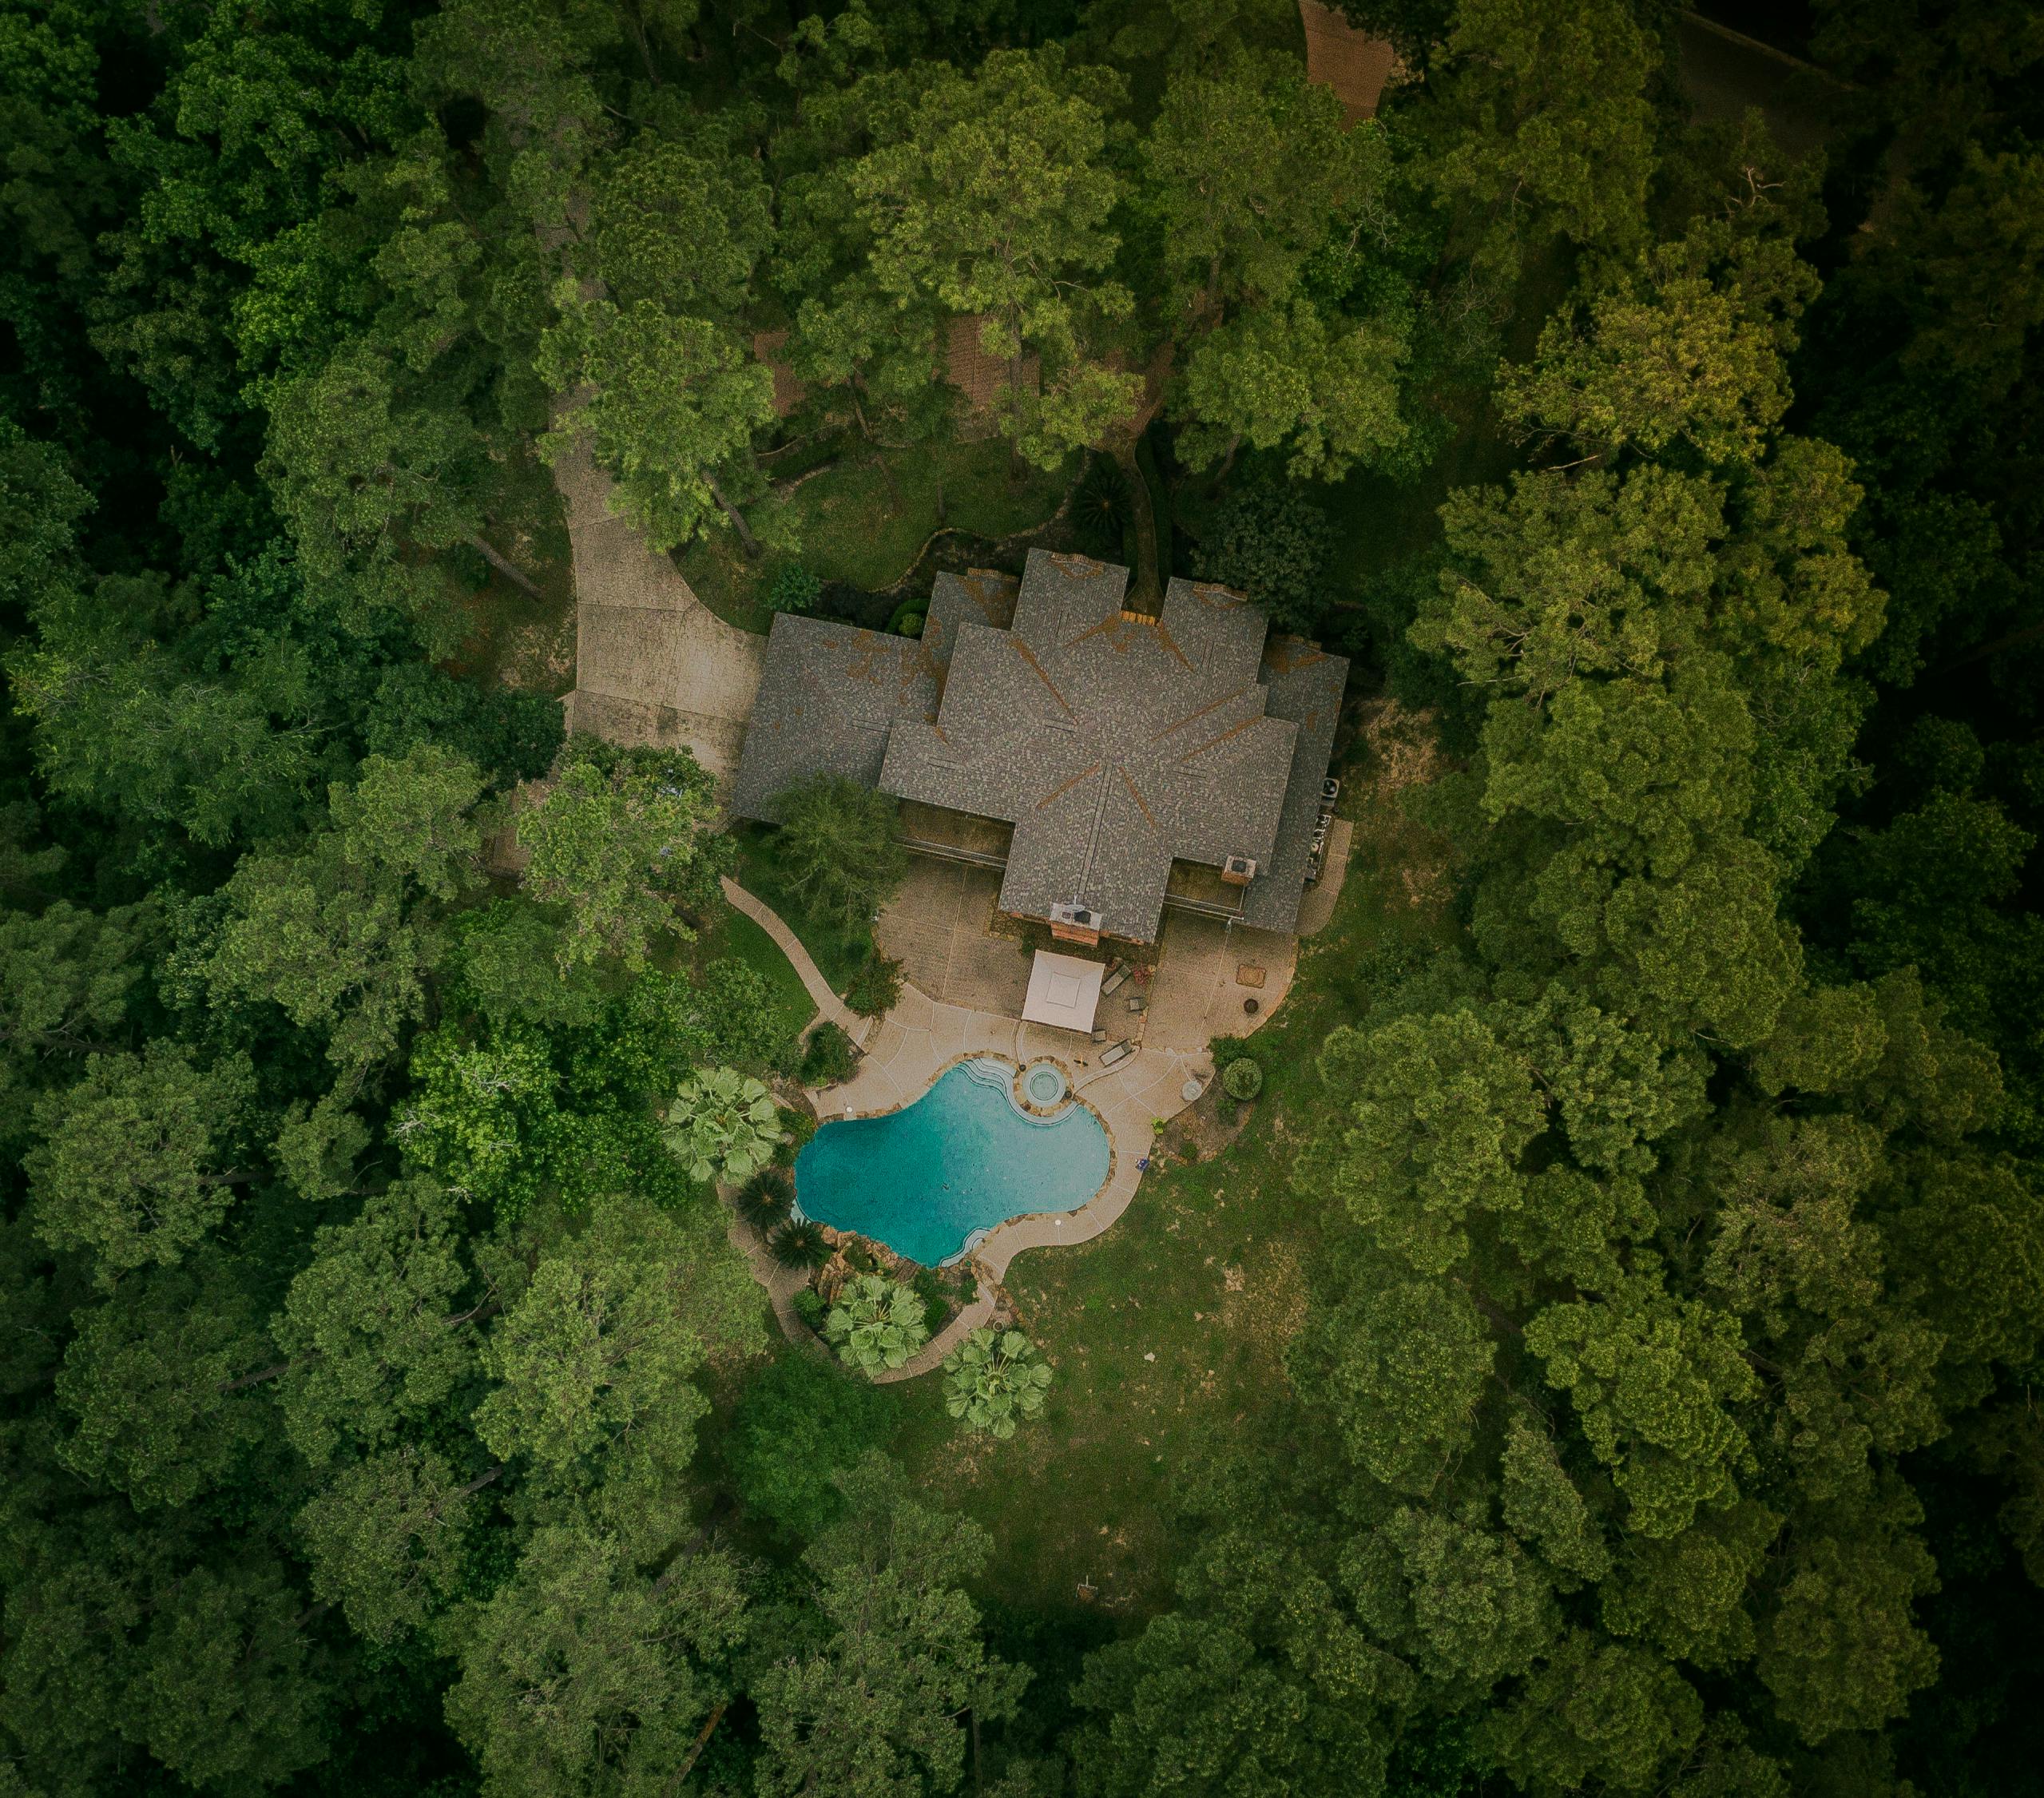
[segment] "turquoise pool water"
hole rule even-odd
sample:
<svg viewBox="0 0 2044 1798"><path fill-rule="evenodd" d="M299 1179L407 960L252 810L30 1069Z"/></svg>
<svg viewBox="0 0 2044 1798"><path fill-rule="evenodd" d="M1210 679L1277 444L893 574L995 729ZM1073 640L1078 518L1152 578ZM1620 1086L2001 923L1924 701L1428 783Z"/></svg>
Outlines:
<svg viewBox="0 0 2044 1798"><path fill-rule="evenodd" d="M1006 1062L987 1061L958 1064L911 1105L880 1117L825 1122L801 1152L795 1165L798 1201L803 1213L825 1224L872 1237L915 1262L935 1266L959 1253L974 1234L1011 1217L1035 1213L1070 1211L1087 1203L1107 1178L1110 1150L1105 1129L1090 1109L1074 1102L1053 1120L1034 1120L1021 1114L1010 1097L1014 1069Z"/></svg>

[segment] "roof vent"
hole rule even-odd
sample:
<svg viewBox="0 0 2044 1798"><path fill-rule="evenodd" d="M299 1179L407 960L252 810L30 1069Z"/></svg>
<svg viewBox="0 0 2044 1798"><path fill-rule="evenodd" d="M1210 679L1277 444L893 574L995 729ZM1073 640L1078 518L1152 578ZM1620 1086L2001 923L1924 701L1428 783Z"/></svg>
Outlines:
<svg viewBox="0 0 2044 1798"><path fill-rule="evenodd" d="M1226 883L1245 887L1253 879L1258 870L1258 863L1253 859L1240 855L1230 855L1224 863L1221 871L1221 879Z"/></svg>

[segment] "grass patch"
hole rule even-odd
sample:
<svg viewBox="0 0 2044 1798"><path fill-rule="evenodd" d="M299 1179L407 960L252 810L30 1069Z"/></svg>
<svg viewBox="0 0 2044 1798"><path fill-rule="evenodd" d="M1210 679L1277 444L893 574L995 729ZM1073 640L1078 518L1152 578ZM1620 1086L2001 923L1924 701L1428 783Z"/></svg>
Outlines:
<svg viewBox="0 0 2044 1798"><path fill-rule="evenodd" d="M842 994L855 974L876 952L870 925L849 927L816 915L790 885L778 856L778 833L770 828L748 824L733 832L739 847L739 861L734 876L739 883L776 911L793 931L834 990Z"/></svg>
<svg viewBox="0 0 2044 1798"><path fill-rule="evenodd" d="M678 561L681 572L704 603L728 623L762 633L772 624L765 596L776 570L794 562L824 581L840 581L871 592L887 589L907 575L925 544L942 525L990 540L1002 538L1040 526L1054 514L1078 470L1078 458L1050 474L1030 468L1019 483L1010 482L1009 449L1002 441L990 440L876 453L857 441L846 443L838 459L789 488L779 488L748 510L748 520L762 541L776 546L748 563L730 534L720 531L691 547Z"/></svg>
<svg viewBox="0 0 2044 1798"><path fill-rule="evenodd" d="M1266 1082L1242 1136L1211 1161L1148 1177L1125 1217L1101 1238L1077 1248L1030 1252L1017 1260L1007 1281L1027 1328L1057 1371L1044 1416L1006 1443L966 1438L943 1411L941 1379L932 1376L887 1388L900 1408L894 1448L917 1480L988 1527L998 1552L983 1584L987 1598L1055 1616L1095 1609L1129 1629L1172 1602L1171 1566L1182 1548L1179 1496L1193 1471L1217 1450L1254 1442L1306 1302L1304 1274L1320 1241L1320 1213L1290 1185L1299 1144L1321 1103L1314 1062L1327 1032L1366 1006L1369 950L1388 940L1447 941L1453 931L1439 902L1439 844L1402 813L1383 775L1387 764L1366 740L1349 770L1343 807L1356 826L1349 872L1333 924L1303 948L1298 975L1284 1006L1253 1040ZM1096 1589L1089 1605L1077 1592L1082 1581Z"/></svg>
<svg viewBox="0 0 2044 1798"><path fill-rule="evenodd" d="M792 1038L807 1026L818 1009L787 956L760 926L725 903L701 929L695 947L697 965L723 957L732 957L760 974L767 982L776 1034Z"/></svg>

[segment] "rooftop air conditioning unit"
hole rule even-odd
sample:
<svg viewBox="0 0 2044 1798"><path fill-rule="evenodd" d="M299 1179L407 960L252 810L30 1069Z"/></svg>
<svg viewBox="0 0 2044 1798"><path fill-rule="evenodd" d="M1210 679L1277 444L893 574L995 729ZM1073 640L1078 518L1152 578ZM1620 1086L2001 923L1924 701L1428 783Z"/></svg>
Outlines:
<svg viewBox="0 0 2044 1798"><path fill-rule="evenodd" d="M1254 859L1240 855L1230 855L1224 863L1220 876L1224 883L1239 886L1247 886L1257 873L1258 863Z"/></svg>

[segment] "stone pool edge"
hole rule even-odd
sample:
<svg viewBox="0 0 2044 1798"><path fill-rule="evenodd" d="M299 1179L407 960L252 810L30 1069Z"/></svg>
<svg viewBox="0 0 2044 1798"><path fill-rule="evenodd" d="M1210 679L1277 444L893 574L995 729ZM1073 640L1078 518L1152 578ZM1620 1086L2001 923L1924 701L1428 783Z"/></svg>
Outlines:
<svg viewBox="0 0 2044 1798"><path fill-rule="evenodd" d="M1005 1232L1018 1226L1043 1220L1054 1220L1059 1227L1048 1246L1064 1239L1062 1227L1094 1206L1115 1183L1120 1164L1114 1128L1105 1113L1081 1092L1075 1070L1057 1056L1037 1054L1023 1063L999 1050L980 1050L956 1054L935 1070L921 1091L895 1104L863 1112L848 1109L818 1117L817 1131L831 1124L891 1116L922 1101L946 1074L968 1062L997 1060L1007 1063L1014 1071L1010 1084L1010 1097L1023 1116L1039 1123L1049 1123L1073 1105L1083 1105L1098 1121L1107 1145L1109 1161L1105 1179L1082 1203L1062 1212L1023 1213L988 1228L976 1243L970 1235L960 1249L936 1266L946 1268L962 1264L977 1268L985 1250ZM1046 1060L1056 1061L1065 1074L1069 1089L1054 1112L1048 1114L1014 1094L1014 1086L1026 1067ZM900 1251L878 1239L859 1232L839 1232L877 1244L898 1257ZM1022 1244L1009 1251L1002 1261L1002 1272L1013 1254L1030 1244ZM892 1377L899 1377L907 1369L897 1371ZM1082 1235L1069 1240L1089 1240Z"/></svg>

